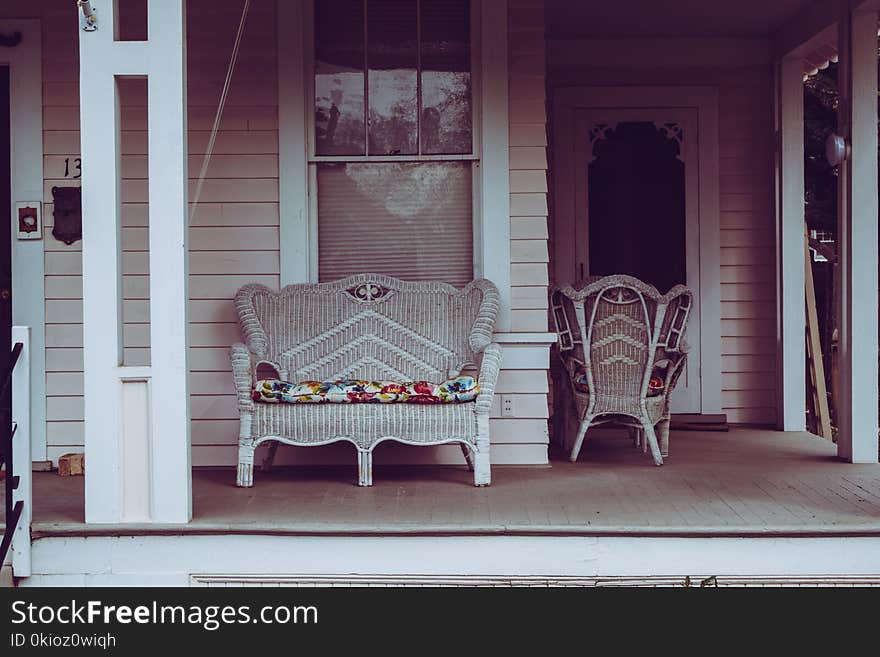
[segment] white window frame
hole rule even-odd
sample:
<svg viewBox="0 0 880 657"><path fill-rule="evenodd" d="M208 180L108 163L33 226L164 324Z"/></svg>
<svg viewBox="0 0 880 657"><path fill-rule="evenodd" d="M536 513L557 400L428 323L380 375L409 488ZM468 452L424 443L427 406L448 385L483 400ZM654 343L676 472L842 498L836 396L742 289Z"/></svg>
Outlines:
<svg viewBox="0 0 880 657"><path fill-rule="evenodd" d="M508 331L510 319L509 123L508 114L507 5L506 0L472 0L471 26L473 135L474 153L465 155L383 156L312 156L314 140L312 0L278 0L279 158L280 269L281 285L318 281L317 209L316 184L317 163L324 161L473 161L473 200L474 278L487 277L499 288L503 303L496 330ZM482 122L483 115L492 117L491 121Z"/></svg>

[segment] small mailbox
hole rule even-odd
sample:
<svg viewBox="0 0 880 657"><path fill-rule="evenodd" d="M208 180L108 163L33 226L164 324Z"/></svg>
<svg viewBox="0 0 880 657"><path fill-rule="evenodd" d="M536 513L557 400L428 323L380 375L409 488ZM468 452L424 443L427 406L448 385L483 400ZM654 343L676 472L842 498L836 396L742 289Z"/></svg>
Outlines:
<svg viewBox="0 0 880 657"><path fill-rule="evenodd" d="M52 187L54 207L54 218L53 237L69 245L82 238L81 187Z"/></svg>

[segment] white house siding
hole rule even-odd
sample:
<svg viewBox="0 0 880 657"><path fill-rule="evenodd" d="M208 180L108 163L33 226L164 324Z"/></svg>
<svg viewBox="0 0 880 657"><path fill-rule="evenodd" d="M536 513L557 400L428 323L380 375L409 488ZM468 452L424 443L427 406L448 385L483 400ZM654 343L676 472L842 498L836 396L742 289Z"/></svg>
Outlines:
<svg viewBox="0 0 880 657"><path fill-rule="evenodd" d="M769 425L775 423L775 290L772 191L773 136L772 129L772 70L768 53L766 65L739 66L740 57L731 57L728 64L700 68L700 62L705 60L697 50L688 52L693 65L672 67L662 63L663 52L645 52L643 58L635 55L629 58L646 62L643 68L625 64L594 69L586 58L553 58L555 50L551 44L549 59L550 87L597 84L644 85L713 85L719 89L720 131L720 168L722 407L730 423ZM758 50L770 51L766 44L758 43ZM572 53L570 45L564 52Z"/></svg>
<svg viewBox="0 0 880 657"><path fill-rule="evenodd" d="M230 465L236 462L238 419L227 350L239 335L231 299L238 288L249 281L279 286L278 129L275 1L263 0L253 3L210 168L190 230L191 414L194 465ZM52 237L52 185L77 185L73 163L79 156L78 28L74 2L66 0L43 0L28 4L26 15L43 20L44 124L44 168L47 370L46 374L48 454L51 459L83 447L82 307L81 244L65 245ZM546 144L544 125L543 11L542 0L513 0L510 7L510 72L512 332L547 331ZM143 364L149 359L149 328L146 151L146 88L141 80L121 82L124 306L125 364ZM190 0L188 7L188 101L191 198L202 161L240 14L240 4ZM511 367L502 371L497 392L514 395L515 418L500 418L500 403L492 421L494 463L547 463L547 375L541 358L509 346ZM388 445L377 451L377 462L462 462L458 448L417 449ZM351 450L339 445L311 450L290 448L279 452L279 460L303 463L351 462ZM0 16L20 16L19 6L2 5ZM69 159L71 177L64 178L65 159ZM144 32L142 25L132 24L132 33Z"/></svg>

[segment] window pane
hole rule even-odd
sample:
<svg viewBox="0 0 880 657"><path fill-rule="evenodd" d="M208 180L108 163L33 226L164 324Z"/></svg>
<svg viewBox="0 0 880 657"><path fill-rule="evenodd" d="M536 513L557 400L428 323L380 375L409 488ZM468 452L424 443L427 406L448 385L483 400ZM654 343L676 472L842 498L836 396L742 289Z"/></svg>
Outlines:
<svg viewBox="0 0 880 657"><path fill-rule="evenodd" d="M319 277L321 281L332 280L356 273L377 272L411 280L436 280L461 285L473 278L472 193L471 166L469 162L436 162L432 163L370 163L318 165L318 201Z"/></svg>
<svg viewBox="0 0 880 657"><path fill-rule="evenodd" d="M417 126L418 108L417 69L418 65L417 36L417 4L415 0L368 0L368 55L369 77L368 91L369 101L369 155L417 154Z"/></svg>
<svg viewBox="0 0 880 657"><path fill-rule="evenodd" d="M428 154L449 154L470 153L472 149L471 62L470 41L470 0L421 0L422 119L421 124L422 152Z"/></svg>
<svg viewBox="0 0 880 657"><path fill-rule="evenodd" d="M363 0L334 0L334 2L315 2L315 146L317 155L365 155L364 40Z"/></svg>

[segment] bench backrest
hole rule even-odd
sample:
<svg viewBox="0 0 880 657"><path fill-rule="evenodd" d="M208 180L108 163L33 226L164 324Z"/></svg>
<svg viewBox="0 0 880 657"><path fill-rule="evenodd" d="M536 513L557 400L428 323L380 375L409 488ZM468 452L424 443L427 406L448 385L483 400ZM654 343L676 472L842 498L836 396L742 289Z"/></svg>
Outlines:
<svg viewBox="0 0 880 657"><path fill-rule="evenodd" d="M653 364L659 360L681 352L688 317L693 304L693 293L685 286L677 285L664 295L652 286L628 275L611 275L580 284L554 289L552 293L553 316L559 338L559 348L563 358L572 357L584 366L590 390L595 394L621 398L638 398L645 395Z"/></svg>
<svg viewBox="0 0 880 657"><path fill-rule="evenodd" d="M235 302L243 339L258 358L273 365L281 378L293 381L354 379L439 382L456 375L491 341L499 306L499 296L495 285L484 279L473 281L461 290L442 282L409 282L378 274L360 274L333 282L288 285L278 293L260 284L246 285L237 292Z"/></svg>

